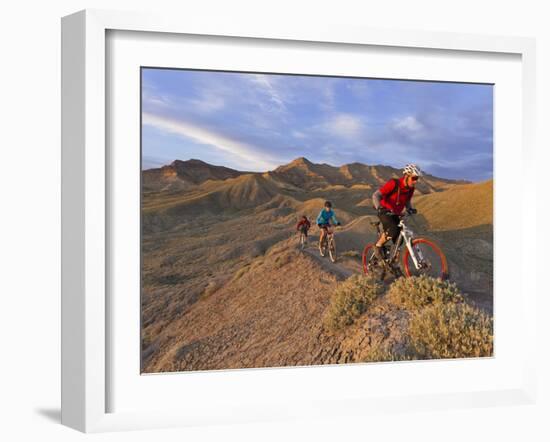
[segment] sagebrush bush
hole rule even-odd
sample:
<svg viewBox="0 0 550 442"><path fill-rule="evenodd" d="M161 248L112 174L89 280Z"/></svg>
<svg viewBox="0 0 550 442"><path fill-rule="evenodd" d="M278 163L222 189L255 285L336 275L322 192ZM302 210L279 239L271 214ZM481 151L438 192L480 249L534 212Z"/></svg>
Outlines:
<svg viewBox="0 0 550 442"><path fill-rule="evenodd" d="M493 351L493 323L492 318L482 311L465 303L455 304L444 304L440 303L425 308L412 315L409 324L409 334L410 344L419 359L475 357L491 356Z"/></svg>
<svg viewBox="0 0 550 442"><path fill-rule="evenodd" d="M399 350L381 342L379 342L370 346L366 353L364 353L360 360L362 362L377 362L400 361L418 359L412 350L407 347L404 347Z"/></svg>
<svg viewBox="0 0 550 442"><path fill-rule="evenodd" d="M362 275L353 275L340 284L332 296L330 304L325 317L325 324L332 330L337 330L352 324L355 320L365 312L373 301L383 290L383 286L371 277Z"/></svg>
<svg viewBox="0 0 550 442"><path fill-rule="evenodd" d="M456 303L463 302L464 298L455 284L447 281L422 275L408 278L400 278L393 282L390 287L388 292L388 296L391 302L401 307L411 310L415 310L422 307L441 303Z"/></svg>

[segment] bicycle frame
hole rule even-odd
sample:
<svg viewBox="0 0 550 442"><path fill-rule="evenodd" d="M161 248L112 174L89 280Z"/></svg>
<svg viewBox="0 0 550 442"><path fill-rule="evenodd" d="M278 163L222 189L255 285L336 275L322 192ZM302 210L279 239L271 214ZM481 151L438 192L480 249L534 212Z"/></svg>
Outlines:
<svg viewBox="0 0 550 442"><path fill-rule="evenodd" d="M414 237L414 233L411 229L407 227L404 221L405 216L400 219L398 226L400 227L400 233L397 241L392 247L390 254L390 262L393 262L396 258L403 244L407 247L414 265L417 270L421 269L421 264L424 260L421 250L414 250L412 243ZM379 230L381 232L380 227Z"/></svg>
<svg viewBox="0 0 550 442"><path fill-rule="evenodd" d="M322 227L321 230L325 230L326 233L325 236L327 239L332 238L335 232L337 226L331 225L327 227Z"/></svg>
<svg viewBox="0 0 550 442"><path fill-rule="evenodd" d="M325 239L323 240L327 242L327 247L330 247L331 243L334 243L334 236L336 228L337 227L333 225L329 225L331 226L325 227L320 228L326 231L324 238Z"/></svg>

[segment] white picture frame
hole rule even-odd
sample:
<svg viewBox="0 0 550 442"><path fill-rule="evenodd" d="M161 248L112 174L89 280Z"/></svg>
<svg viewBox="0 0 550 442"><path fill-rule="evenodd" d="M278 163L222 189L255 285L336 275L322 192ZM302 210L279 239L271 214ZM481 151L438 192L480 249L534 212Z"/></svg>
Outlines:
<svg viewBox="0 0 550 442"><path fill-rule="evenodd" d="M354 28L342 26L295 26L279 23L272 26L244 22L218 23L192 18L154 16L150 14L87 10L62 18L62 353L62 424L86 432L254 421L321 416L363 414L375 410L389 411L533 403L536 391L534 339L524 339L524 352L517 356L522 366L522 376L501 387L449 393L444 390L414 395L371 397L356 395L292 402L285 405L259 406L252 401L232 403L229 397L219 398L235 407L226 413L208 413L202 408L191 414L185 407L152 411L109 412L108 396L112 387L108 373L112 358L107 337L111 316L107 294L110 232L107 221L110 216L109 173L118 173L110 169L106 121L109 115L107 95L109 91L105 73L108 60L106 37L109 31L139 32L255 39L291 42L331 43L374 46L381 48L424 49L476 53L480 58L485 54L509 54L521 57L521 121L514 122L521 133L521 142L516 152L522 159L522 175L534 170L535 154L534 124L535 92L535 44L533 39L442 33ZM522 239L521 262L521 322L523 337L534 338L535 332L536 302L537 289L533 271L526 264L528 256L536 256L535 242L528 241L528 224L534 209L520 212L521 224L518 231ZM276 375L275 369L257 372L258 387ZM536 191L523 194L521 205L536 208ZM304 376L298 369L279 369L288 378ZM378 365L377 370L390 370L387 366ZM361 364L352 369L362 370Z"/></svg>

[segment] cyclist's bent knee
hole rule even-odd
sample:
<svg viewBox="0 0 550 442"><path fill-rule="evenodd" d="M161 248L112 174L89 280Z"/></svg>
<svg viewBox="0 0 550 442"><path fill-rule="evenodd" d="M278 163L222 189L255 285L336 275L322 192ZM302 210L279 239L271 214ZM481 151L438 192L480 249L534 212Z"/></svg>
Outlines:
<svg viewBox="0 0 550 442"><path fill-rule="evenodd" d="M391 238L395 243L399 236L400 232L399 221L399 217L392 215L383 214L378 216L381 222L383 227L383 231L385 234L386 238Z"/></svg>

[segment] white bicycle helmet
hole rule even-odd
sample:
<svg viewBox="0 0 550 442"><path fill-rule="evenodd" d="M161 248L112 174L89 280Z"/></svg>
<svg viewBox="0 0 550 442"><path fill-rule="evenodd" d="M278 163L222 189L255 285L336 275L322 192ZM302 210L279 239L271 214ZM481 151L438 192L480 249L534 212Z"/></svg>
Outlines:
<svg viewBox="0 0 550 442"><path fill-rule="evenodd" d="M404 174L421 177L422 175L422 173L418 166L414 164L408 164L404 167L403 171L403 175Z"/></svg>

